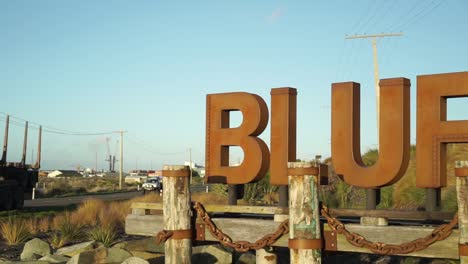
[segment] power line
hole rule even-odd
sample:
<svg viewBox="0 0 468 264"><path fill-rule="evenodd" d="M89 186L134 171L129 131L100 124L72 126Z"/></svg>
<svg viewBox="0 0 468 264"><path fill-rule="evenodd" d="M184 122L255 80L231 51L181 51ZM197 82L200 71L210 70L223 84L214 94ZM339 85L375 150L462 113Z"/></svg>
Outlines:
<svg viewBox="0 0 468 264"><path fill-rule="evenodd" d="M62 129L56 128L50 126L42 125L36 122L26 120L26 119L8 114L3 112L0 112L2 114L6 116L8 115L12 118L26 122L27 121L31 124L30 127L36 129L40 126L44 127L43 128L43 132L47 132L48 133L64 135L77 136L92 136L105 135L114 134L116 133L112 131L100 132L80 132ZM20 126L24 126L24 125L20 123L10 119L10 123ZM6 120L4 118L0 117L4 120ZM33 125L37 126L35 127L31 126Z"/></svg>
<svg viewBox="0 0 468 264"><path fill-rule="evenodd" d="M402 22L393 27L394 28L390 31L400 31L405 28L419 21L445 2L445 0L441 0L438 4L437 2L436 4L437 0L433 0L428 4L422 7L420 11L414 14L407 19L402 21ZM411 9L413 10L416 5Z"/></svg>

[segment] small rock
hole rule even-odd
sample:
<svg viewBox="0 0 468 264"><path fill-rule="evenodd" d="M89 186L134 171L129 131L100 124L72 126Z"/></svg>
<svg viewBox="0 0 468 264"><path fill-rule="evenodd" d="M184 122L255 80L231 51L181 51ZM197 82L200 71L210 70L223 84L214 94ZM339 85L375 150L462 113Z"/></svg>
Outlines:
<svg viewBox="0 0 468 264"><path fill-rule="evenodd" d="M93 241L88 241L90 242L85 242L71 246L67 247L64 247L57 250L56 255L62 255L72 257L82 252L87 251L94 249L95 243L97 242Z"/></svg>
<svg viewBox="0 0 468 264"><path fill-rule="evenodd" d="M232 263L233 257L232 253L226 250L219 245L209 245L205 246L201 246L193 247L192 252L192 263Z"/></svg>
<svg viewBox="0 0 468 264"><path fill-rule="evenodd" d="M48 255L38 259L44 261L48 261L50 263L56 263L63 264L67 263L70 259L71 258L63 256L57 255Z"/></svg>
<svg viewBox="0 0 468 264"><path fill-rule="evenodd" d="M123 249L115 248L109 248L107 251L107 256L104 263L120 263L129 258L133 256L127 251Z"/></svg>
<svg viewBox="0 0 468 264"><path fill-rule="evenodd" d="M150 263L146 260L138 257L131 257L122 262L122 264L148 264Z"/></svg>
<svg viewBox="0 0 468 264"><path fill-rule="evenodd" d="M73 256L66 264L85 264L96 263L95 258L95 252L93 251L83 251L85 252L81 252Z"/></svg>
<svg viewBox="0 0 468 264"><path fill-rule="evenodd" d="M158 244L157 245L154 238L146 238L148 239L144 239L129 241L122 242L117 244L112 247L115 248L122 248L128 251L143 251L157 253L164 253L165 248L164 243Z"/></svg>
<svg viewBox="0 0 468 264"><path fill-rule="evenodd" d="M255 264L256 262L256 255L255 255L251 253L245 253L241 255L236 263L237 264Z"/></svg>
<svg viewBox="0 0 468 264"><path fill-rule="evenodd" d="M51 249L48 243L43 241L43 240L36 238L34 238L26 243L20 257L21 261L36 260L44 256L51 254Z"/></svg>
<svg viewBox="0 0 468 264"><path fill-rule="evenodd" d="M138 257L147 260L151 260L159 258L161 258L165 255L162 253L153 253L149 252L135 251L130 251L130 254L136 257Z"/></svg>

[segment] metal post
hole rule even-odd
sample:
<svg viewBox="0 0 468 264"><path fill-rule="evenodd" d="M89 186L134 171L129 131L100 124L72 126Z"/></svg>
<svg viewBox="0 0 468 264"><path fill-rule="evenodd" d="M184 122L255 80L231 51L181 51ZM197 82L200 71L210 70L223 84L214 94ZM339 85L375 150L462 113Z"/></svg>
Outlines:
<svg viewBox="0 0 468 264"><path fill-rule="evenodd" d="M441 189L439 188L426 188L426 204L425 202L426 211L436 211L440 210L441 198Z"/></svg>
<svg viewBox="0 0 468 264"><path fill-rule="evenodd" d="M380 188L377 188L373 189L366 189L366 209L369 210L375 210L377 206L380 202Z"/></svg>
<svg viewBox="0 0 468 264"><path fill-rule="evenodd" d="M35 200L35 192L36 188L33 188L32 191L32 200Z"/></svg>
<svg viewBox="0 0 468 264"><path fill-rule="evenodd" d="M280 186L278 187L279 201L279 207L288 207L288 199L289 201L288 194L288 186Z"/></svg>
<svg viewBox="0 0 468 264"><path fill-rule="evenodd" d="M238 186L236 185L231 185L233 184L229 185L228 186L228 204L231 205L237 205L237 190Z"/></svg>

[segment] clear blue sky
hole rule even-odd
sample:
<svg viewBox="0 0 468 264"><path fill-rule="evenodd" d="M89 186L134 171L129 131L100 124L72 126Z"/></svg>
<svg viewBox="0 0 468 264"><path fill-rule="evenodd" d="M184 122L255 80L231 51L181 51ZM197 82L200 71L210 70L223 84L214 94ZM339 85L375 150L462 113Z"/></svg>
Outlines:
<svg viewBox="0 0 468 264"><path fill-rule="evenodd" d="M468 70L468 1L462 0L408 1L404 0L378 1L103 1L5 1L0 1L0 134L3 138L4 112L53 128L77 132L100 132L126 130L124 169L159 169L164 163L179 164L189 158L188 149L192 148L193 161L204 164L205 124L205 95L211 93L243 91L259 94L269 105L271 88L289 86L298 88L298 158L312 159L315 154L330 155L330 88L332 82L355 81L362 84L362 151L374 146L377 142L373 77L372 50L370 40L344 40L344 35L403 31L404 37L383 39L378 42L380 78L407 77L412 81L412 142L415 142L415 96L417 75ZM97 152L99 169L106 168L106 136L74 136L45 132L43 136L43 169L71 168L77 164L93 168ZM20 160L23 128L16 124L11 126L9 161ZM451 104L449 113L452 118L467 119L467 100ZM28 160L37 141L36 130L30 129ZM111 136L111 153L116 153L117 134ZM270 133L266 131L263 136L268 145Z"/></svg>

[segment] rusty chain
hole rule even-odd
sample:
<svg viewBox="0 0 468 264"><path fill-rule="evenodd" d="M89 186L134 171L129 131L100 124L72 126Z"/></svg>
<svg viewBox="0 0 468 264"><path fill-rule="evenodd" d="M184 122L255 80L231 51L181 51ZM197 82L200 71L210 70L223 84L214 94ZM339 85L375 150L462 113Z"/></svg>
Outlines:
<svg viewBox="0 0 468 264"><path fill-rule="evenodd" d="M437 241L443 240L450 236L452 230L458 222L458 213L456 213L451 221L447 224L441 225L433 230L430 234L425 237L416 239L412 241L397 245L378 242L371 242L359 234L348 231L343 223L336 218L331 216L326 206L322 206L321 213L325 217L330 228L338 234L344 235L349 243L357 247L366 248L372 252L378 254L385 255L408 254L413 252L422 250L426 248ZM194 201L193 206L197 212L198 216L205 224L212 235L222 244L232 248L238 252L246 252L250 250L258 250L272 245L282 236L289 233L289 219L282 222L274 233L268 234L253 243L246 241L233 241L231 237L220 230L212 220L201 203ZM157 234L157 243L164 242L172 236L172 232L163 230Z"/></svg>
<svg viewBox="0 0 468 264"><path fill-rule="evenodd" d="M209 215L204 208L202 204L198 202L194 202L194 208L197 212L198 216L205 224L212 235L219 240L221 244L232 248L238 252L246 252L252 249L256 250L264 248L272 245L282 236L289 233L289 219L282 222L274 233L268 234L256 241L252 243L247 241L232 241L231 237L221 231L215 224L211 219Z"/></svg>
<svg viewBox="0 0 468 264"><path fill-rule="evenodd" d="M161 231L157 233L156 238L156 244L160 244L167 241L168 239L172 237L173 233L172 231L162 230Z"/></svg>
<svg viewBox="0 0 468 264"><path fill-rule="evenodd" d="M380 242L373 242L369 241L357 233L353 233L347 230L342 222L330 215L326 206L323 206L321 210L323 216L325 217L330 228L337 233L344 235L349 243L357 247L366 248L377 254L387 255L406 254L424 249L426 248L435 242L446 239L452 232L452 230L458 221L458 213L456 213L451 221L447 224L441 225L432 231L432 233L425 237L397 245L391 244L387 244Z"/></svg>

